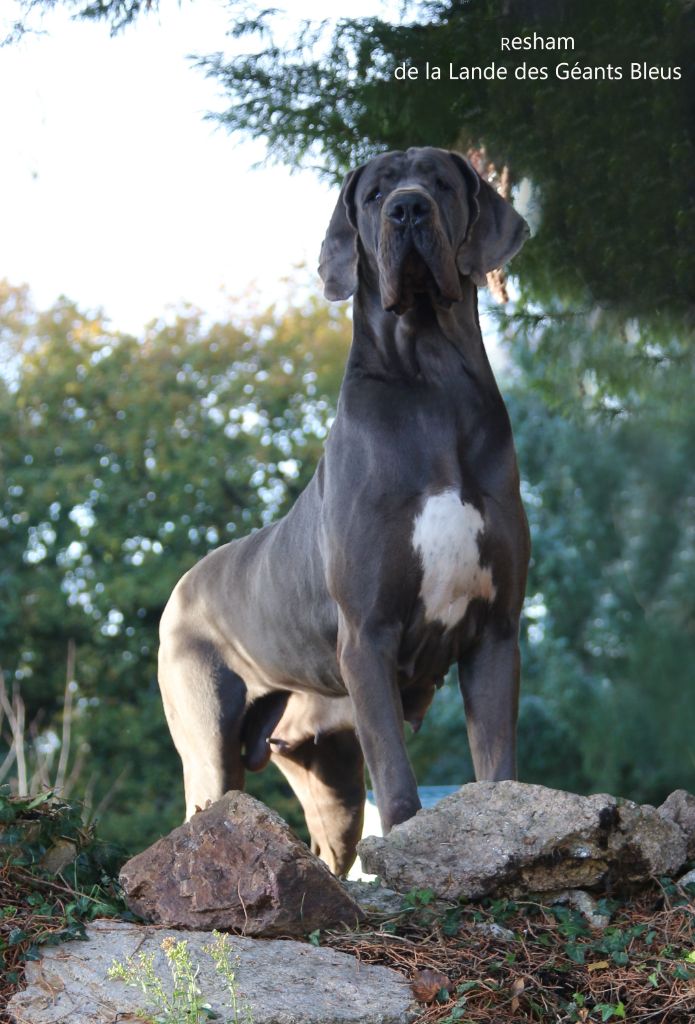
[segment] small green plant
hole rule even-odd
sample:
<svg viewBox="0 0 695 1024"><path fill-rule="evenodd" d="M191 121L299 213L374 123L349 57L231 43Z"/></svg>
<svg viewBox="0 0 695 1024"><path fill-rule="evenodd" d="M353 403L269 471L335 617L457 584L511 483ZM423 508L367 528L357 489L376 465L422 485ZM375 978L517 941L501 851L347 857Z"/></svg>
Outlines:
<svg viewBox="0 0 695 1024"><path fill-rule="evenodd" d="M480 983L476 980L469 980L456 985L455 994L456 1003L445 1017L440 1019L439 1024L466 1024L466 1020L471 1020L467 1016L467 994L476 988Z"/></svg>
<svg viewBox="0 0 695 1024"><path fill-rule="evenodd" d="M444 1018L440 1018L439 1024L466 1024L466 1011L464 1005L456 1005Z"/></svg>
<svg viewBox="0 0 695 1024"><path fill-rule="evenodd" d="M0 786L0 893L0 975L9 985L19 986L26 961L38 959L40 946L85 937L85 926L96 917L119 917L126 920L135 919L125 906L117 879L118 871L126 856L125 852L98 839L94 825L83 826L83 805L60 800L50 790L35 796L13 797L7 787Z"/></svg>
<svg viewBox="0 0 695 1024"><path fill-rule="evenodd" d="M414 888L403 896L403 905L404 909L417 909L428 906L435 898L434 891L430 888L424 888L420 889Z"/></svg>
<svg viewBox="0 0 695 1024"><path fill-rule="evenodd" d="M570 1022L599 1020L604 1024L609 1021L625 1019L626 1013L624 1004L620 1001L616 1003L596 1003L591 1010L586 1007L586 1000L583 994L575 991L572 1002L567 1007Z"/></svg>
<svg viewBox="0 0 695 1024"><path fill-rule="evenodd" d="M610 1003L600 1003L596 1004L595 1009L600 1013L600 1017L602 1024L613 1019L625 1019L625 1008L623 1003L620 1001L614 1004Z"/></svg>
<svg viewBox="0 0 695 1024"><path fill-rule="evenodd" d="M233 960L229 944L229 935L215 931L213 932L214 942L204 947L206 952L211 956L218 974L223 978L229 994L231 1006L233 1013L232 1024L253 1024L252 1012L250 1006L245 1003L240 1003L237 989L235 965L239 959Z"/></svg>
<svg viewBox="0 0 695 1024"><path fill-rule="evenodd" d="M435 894L431 888L413 888L402 897L401 910L413 923L425 925L434 921L437 917L437 910Z"/></svg>
<svg viewBox="0 0 695 1024"><path fill-rule="evenodd" d="M156 953L140 953L137 958L128 958L124 963L115 961L107 973L109 978L120 980L133 987L140 988L152 1008L137 1011L137 1015L156 1024L200 1024L220 1017L204 999L197 983L199 967L193 964L186 941L167 936L161 943L173 981L172 992L168 993L154 966ZM217 973L223 978L229 994L232 1014L228 1024L253 1024L250 1006L240 1001L237 989L235 966L229 946L229 936L213 931L214 942L203 948L213 961Z"/></svg>

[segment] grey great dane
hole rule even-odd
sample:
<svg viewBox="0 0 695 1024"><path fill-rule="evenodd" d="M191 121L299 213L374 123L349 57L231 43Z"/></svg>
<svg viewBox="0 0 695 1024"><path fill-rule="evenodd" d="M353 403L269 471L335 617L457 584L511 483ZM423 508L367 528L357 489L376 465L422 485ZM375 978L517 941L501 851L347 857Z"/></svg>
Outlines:
<svg viewBox="0 0 695 1024"><path fill-rule="evenodd" d="M382 154L346 176L321 252L319 271L328 300L354 299L354 335L334 421L315 475L284 519L208 553L177 585L162 616L159 679L168 723L183 764L187 816L244 783L245 769L258 770L272 760L286 776L303 806L314 849L338 875L350 868L362 826L365 760L385 831L411 817L421 805L404 741L404 721L417 728L451 663L457 662L476 779L514 778L519 677L518 629L530 549L510 422L485 353L477 311L477 286L518 251L529 233L525 221L457 154L430 147Z"/></svg>

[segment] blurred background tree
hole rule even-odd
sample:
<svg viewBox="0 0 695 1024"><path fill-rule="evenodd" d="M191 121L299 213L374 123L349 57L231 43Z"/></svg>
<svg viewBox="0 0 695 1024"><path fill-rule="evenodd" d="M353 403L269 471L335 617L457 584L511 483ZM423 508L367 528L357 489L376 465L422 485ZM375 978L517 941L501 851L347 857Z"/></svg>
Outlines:
<svg viewBox="0 0 695 1024"><path fill-rule="evenodd" d="M28 722L37 720L36 740L59 754L67 640L75 641L71 744L84 763L72 790L99 811L105 835L140 847L178 822L182 806L179 764L164 723L156 681L157 620L178 577L207 550L283 513L303 487L319 455L334 407L351 327L345 310L316 301L241 323L204 326L199 312L183 312L173 324L155 324L142 341L110 332L105 323L65 301L45 312L33 311L26 290L3 287L3 338L15 354L16 372L1 390L3 496L0 525L4 558L0 577L2 656L7 683L21 682ZM504 386L515 430L534 551L523 626L524 682L520 729L521 777L574 790L604 789L655 802L676 786L695 788L692 601L695 579L692 539L694 418L679 413L676 431L646 416L558 410L537 393L515 322ZM410 748L421 782L450 783L472 778L459 695L450 679ZM276 775L250 777L251 790L296 821L296 808ZM566 328L581 347L581 328Z"/></svg>
<svg viewBox="0 0 695 1024"><path fill-rule="evenodd" d="M602 5L593 0L474 0L410 4L400 18L343 19L305 28L289 45L275 45L273 13L244 16L230 5L231 30L249 43L246 57L209 56L198 62L228 90L228 106L218 117L231 131L266 140L270 156L290 164L309 163L334 179L378 150L428 143L466 151L493 183L512 182L512 195L534 224L534 236L513 264L512 300L489 311L507 360L502 382L514 426L534 547L522 633L525 681L520 723L520 772L526 780L583 791L604 790L655 803L680 785L695 791L695 625L693 323L692 67L695 7L680 0ZM30 718L41 713L43 734L60 724L67 636L75 639L78 694L74 734L91 746L81 784L96 805L109 795L105 829L139 847L177 821L181 811L179 768L164 727L155 681L156 622L177 577L209 548L282 514L310 476L332 414L349 335L348 315L317 300L241 323L210 325L195 311L183 312L173 325L155 324L142 340L118 336L68 302L38 313L24 290L4 287L0 341L11 371L0 385L4 482L0 528L5 559L0 575L2 659L8 681L21 680ZM421 782L462 782L472 777L458 695L451 680L439 695L411 750ZM549 66L551 79L464 83L456 80L393 82L393 70L401 61L422 68L426 60L443 65ZM536 32L574 36L574 52L500 51L499 37ZM557 81L552 69L565 59L585 67L620 65L624 79ZM72 9L122 27L144 5L113 0L87 7L75 0ZM682 79L630 80L632 61L682 69ZM256 791L288 813L279 787Z"/></svg>
<svg viewBox="0 0 695 1024"><path fill-rule="evenodd" d="M290 37L282 5L265 7L229 1L230 37L243 42L245 53L231 57L222 52L197 58L199 66L219 83L227 108L213 115L230 131L264 141L270 157L292 166L304 164L337 181L351 167L384 150L426 144L467 150L483 146L495 167L508 167L515 182L527 179L538 202L539 222L532 246L527 246L514 263L525 294L542 303L593 300L631 315L671 324L692 309L692 255L695 232L692 68L695 64L695 7L684 0L654 0L646 5L623 0L435 0L374 4L383 16L353 18L336 15L316 23L307 21ZM26 13L62 6L85 18L105 20L115 32L160 6L157 0L17 0ZM575 49L501 51L500 38L533 34L572 36ZM554 68L560 61L584 69L620 67L623 78L557 80ZM448 69L492 64L507 68L508 78L468 82L449 78ZM679 68L680 78L631 79L632 62L666 70ZM394 70L403 63L419 70L419 78L394 81ZM441 81L425 78L425 62L442 67ZM529 69L547 66L548 80L529 78Z"/></svg>
<svg viewBox="0 0 695 1024"><path fill-rule="evenodd" d="M76 697L71 730L75 752L88 743L84 770L75 791L97 807L108 797L104 832L136 846L174 825L182 815L180 767L164 723L156 680L157 624L176 580L207 551L276 517L288 509L313 472L330 420L350 337L350 323L344 308L330 308L314 299L278 314L273 310L244 322L204 326L200 312L183 312L172 324L156 323L141 340L111 332L101 317L87 316L67 300L44 312L33 310L26 290L4 286L0 289L0 332L16 369L0 389L0 416L5 440L0 461L3 482L0 533L4 556L0 582L0 620L2 664L9 689L19 681L28 723L38 718L38 733L58 750L68 638L74 641Z"/></svg>

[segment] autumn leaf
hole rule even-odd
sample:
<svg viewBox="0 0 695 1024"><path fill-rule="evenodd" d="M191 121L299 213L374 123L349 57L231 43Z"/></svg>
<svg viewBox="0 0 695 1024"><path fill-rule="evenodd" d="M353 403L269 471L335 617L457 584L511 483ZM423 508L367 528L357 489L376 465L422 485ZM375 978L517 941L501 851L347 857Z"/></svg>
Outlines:
<svg viewBox="0 0 695 1024"><path fill-rule="evenodd" d="M453 988L453 984L447 976L438 971L426 968L416 972L411 982L411 988L417 1001L425 1003L434 1001L439 993L443 989L450 993Z"/></svg>

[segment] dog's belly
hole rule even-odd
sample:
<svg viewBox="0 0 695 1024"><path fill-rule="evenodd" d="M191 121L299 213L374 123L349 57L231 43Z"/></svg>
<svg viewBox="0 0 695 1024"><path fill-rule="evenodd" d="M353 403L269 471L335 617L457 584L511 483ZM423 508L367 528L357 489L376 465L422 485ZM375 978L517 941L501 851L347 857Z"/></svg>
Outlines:
<svg viewBox="0 0 695 1024"><path fill-rule="evenodd" d="M346 691L337 660L335 638L328 638L308 630L292 643L282 645L277 641L284 636L279 628L276 633L271 630L265 635L274 642L274 647L254 656L236 636L224 647L227 663L243 678L250 696L254 698L265 693L276 690L286 690L297 694L307 693L333 699L346 697Z"/></svg>
<svg viewBox="0 0 695 1024"><path fill-rule="evenodd" d="M438 623L450 630L463 620L472 601L479 598L491 604L496 594L491 568L481 564L480 546L485 530L485 519L474 505L462 501L457 490L452 488L427 497L421 510L415 518L412 536L412 545L421 563L422 575L419 595L423 603L426 623Z"/></svg>

